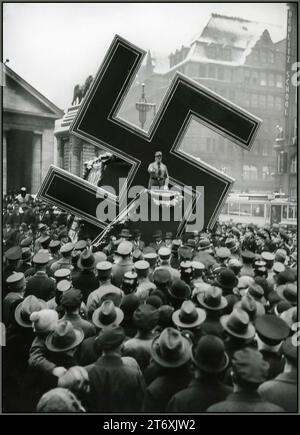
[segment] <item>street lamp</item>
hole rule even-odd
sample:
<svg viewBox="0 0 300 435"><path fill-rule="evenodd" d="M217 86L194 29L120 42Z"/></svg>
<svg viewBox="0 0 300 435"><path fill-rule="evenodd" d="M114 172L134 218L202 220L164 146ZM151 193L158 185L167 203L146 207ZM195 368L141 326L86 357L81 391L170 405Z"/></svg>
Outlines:
<svg viewBox="0 0 300 435"><path fill-rule="evenodd" d="M148 103L145 94L145 85L143 82L142 87L142 93L139 102L136 103L136 109L139 113L139 122L140 120L141 129L143 129L147 119L147 112L149 112L153 107L153 116L155 116L156 112L156 104L154 103Z"/></svg>

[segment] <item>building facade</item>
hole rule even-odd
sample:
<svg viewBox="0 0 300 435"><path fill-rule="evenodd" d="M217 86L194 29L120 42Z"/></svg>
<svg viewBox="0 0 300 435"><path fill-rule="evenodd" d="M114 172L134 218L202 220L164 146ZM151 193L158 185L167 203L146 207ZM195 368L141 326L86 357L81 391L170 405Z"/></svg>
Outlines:
<svg viewBox="0 0 300 435"><path fill-rule="evenodd" d="M55 149L53 145L54 129L55 120L59 118L63 115L63 111L56 106L11 69L5 65L4 67L5 81L3 88L3 124L2 157L3 193L14 192L18 191L23 186L27 188L28 192L36 194L47 172L49 167L55 161Z"/></svg>
<svg viewBox="0 0 300 435"><path fill-rule="evenodd" d="M298 121L297 116L297 85L296 81L297 77L295 65L296 65L297 59L297 3L288 3L287 26L287 31L286 48L285 63L286 67L285 72L284 101L284 120L281 128L281 132L275 140L274 148L277 154L276 181L276 189L288 195L289 199L293 201L297 201L297 168L298 152L297 125Z"/></svg>
<svg viewBox="0 0 300 435"><path fill-rule="evenodd" d="M251 151L244 150L197 122L193 120L182 142L182 149L230 175L236 180L232 190L253 192L260 191L273 192L275 188L276 152L273 147L276 136L276 125L282 125L284 117L285 40L279 40L282 33L276 28L267 28L262 24L242 19L213 14L198 37L187 46L183 46L169 55L169 69L162 74L154 73L143 79L146 89L147 101L155 103L159 106L175 73L179 71L259 117L263 122ZM133 123L138 124L138 114L134 106L141 93L141 86L137 85L129 93L120 111L120 116ZM147 131L152 120L150 115L144 127Z"/></svg>

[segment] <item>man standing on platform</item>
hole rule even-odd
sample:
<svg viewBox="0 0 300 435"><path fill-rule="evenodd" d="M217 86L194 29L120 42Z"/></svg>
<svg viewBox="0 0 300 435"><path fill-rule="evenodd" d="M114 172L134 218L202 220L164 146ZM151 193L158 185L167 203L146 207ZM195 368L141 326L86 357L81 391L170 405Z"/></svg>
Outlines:
<svg viewBox="0 0 300 435"><path fill-rule="evenodd" d="M165 190L168 189L169 177L168 170L166 165L162 163L162 154L159 150L155 154L155 161L149 165L148 170L150 177L149 182L148 189L155 188L160 189L158 188L164 187Z"/></svg>

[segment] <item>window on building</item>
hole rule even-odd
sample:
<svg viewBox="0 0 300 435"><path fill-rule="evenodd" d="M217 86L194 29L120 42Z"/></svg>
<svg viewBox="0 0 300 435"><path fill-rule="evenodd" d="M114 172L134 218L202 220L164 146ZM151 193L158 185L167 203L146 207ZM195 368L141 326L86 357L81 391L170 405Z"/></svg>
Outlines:
<svg viewBox="0 0 300 435"><path fill-rule="evenodd" d="M273 87L274 85L275 87L275 75L273 73L269 73L268 76L268 85Z"/></svg>
<svg viewBox="0 0 300 435"><path fill-rule="evenodd" d="M224 48L222 51L223 55L223 59L229 61L231 60L231 49L228 47Z"/></svg>
<svg viewBox="0 0 300 435"><path fill-rule="evenodd" d="M283 205L282 210L282 217L283 219L287 219L287 205Z"/></svg>
<svg viewBox="0 0 300 435"><path fill-rule="evenodd" d="M216 69L215 65L209 65L208 68L208 77L214 79L216 78Z"/></svg>
<svg viewBox="0 0 300 435"><path fill-rule="evenodd" d="M251 97L251 106L253 107L257 107L258 105L258 95L256 94L252 94Z"/></svg>
<svg viewBox="0 0 300 435"><path fill-rule="evenodd" d="M255 86L259 84L259 76L257 71L252 71L251 78L252 84L255 85Z"/></svg>
<svg viewBox="0 0 300 435"><path fill-rule="evenodd" d="M260 54L260 62L264 64L268 63L268 50L266 49L261 49Z"/></svg>
<svg viewBox="0 0 300 435"><path fill-rule="evenodd" d="M232 215L239 215L239 203L237 202L231 202L233 203L229 203L229 214Z"/></svg>
<svg viewBox="0 0 300 435"><path fill-rule="evenodd" d="M225 80L231 83L233 80L233 70L230 68L226 68L225 71Z"/></svg>
<svg viewBox="0 0 300 435"><path fill-rule="evenodd" d="M273 63L271 64L275 63L275 54L274 50L270 50L268 53L268 54L269 63Z"/></svg>
<svg viewBox="0 0 300 435"><path fill-rule="evenodd" d="M244 72L244 80L245 84L250 84L251 75L250 70L247 70L247 68Z"/></svg>
<svg viewBox="0 0 300 435"><path fill-rule="evenodd" d="M282 108L282 98L278 96L276 96L275 99L275 108L279 110L283 109Z"/></svg>
<svg viewBox="0 0 300 435"><path fill-rule="evenodd" d="M257 180L258 176L258 172L256 167L252 165L243 165L243 176L244 180Z"/></svg>
<svg viewBox="0 0 300 435"><path fill-rule="evenodd" d="M292 187L290 190L290 198L294 200L298 199L297 198L297 187Z"/></svg>
<svg viewBox="0 0 300 435"><path fill-rule="evenodd" d="M260 75L260 85L262 86L266 86L267 84L266 74L265 72L261 72Z"/></svg>
<svg viewBox="0 0 300 435"><path fill-rule="evenodd" d="M207 50L207 54L209 58L216 59L217 57L217 46L213 44L212 44L208 46Z"/></svg>
<svg viewBox="0 0 300 435"><path fill-rule="evenodd" d="M218 67L217 72L217 76L218 80L224 80L224 68L222 67Z"/></svg>
<svg viewBox="0 0 300 435"><path fill-rule="evenodd" d="M198 68L198 76L201 77L206 77L206 65L202 64L200 64Z"/></svg>
<svg viewBox="0 0 300 435"><path fill-rule="evenodd" d="M290 172L294 174L298 173L297 172L297 155L294 155L291 160Z"/></svg>
<svg viewBox="0 0 300 435"><path fill-rule="evenodd" d="M246 204L240 203L240 216L251 216L251 204Z"/></svg>
<svg viewBox="0 0 300 435"><path fill-rule="evenodd" d="M261 108L265 108L266 106L266 96L264 95L259 95L259 107Z"/></svg>
<svg viewBox="0 0 300 435"><path fill-rule="evenodd" d="M267 98L267 107L271 109L274 107L274 99L273 95L268 95Z"/></svg>
<svg viewBox="0 0 300 435"><path fill-rule="evenodd" d="M262 217L264 216L264 204L252 204L252 214L253 216Z"/></svg>
<svg viewBox="0 0 300 435"><path fill-rule="evenodd" d="M276 77L276 87L281 88L283 87L283 78L281 74L277 74Z"/></svg>

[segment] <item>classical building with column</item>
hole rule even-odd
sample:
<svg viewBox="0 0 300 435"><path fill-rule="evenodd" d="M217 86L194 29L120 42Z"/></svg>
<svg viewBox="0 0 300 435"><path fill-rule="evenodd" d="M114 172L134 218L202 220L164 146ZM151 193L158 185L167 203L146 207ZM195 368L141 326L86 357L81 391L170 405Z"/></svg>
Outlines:
<svg viewBox="0 0 300 435"><path fill-rule="evenodd" d="M82 178L83 172L83 163L89 160L91 160L100 155L103 151L97 147L85 142L73 135L69 133L70 127L80 105L74 105L69 107L63 117L56 121L54 135L55 133L55 141L56 155L55 164L61 168L72 173Z"/></svg>
<svg viewBox="0 0 300 435"><path fill-rule="evenodd" d="M2 153L3 193L19 191L20 187L25 186L30 193L36 194L48 170L50 164L54 164L55 158L54 135L54 126L55 120L62 117L63 111L54 104L5 64L4 68L5 80L3 88L3 130Z"/></svg>

